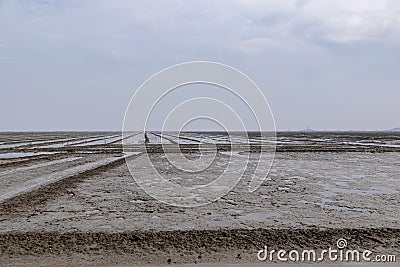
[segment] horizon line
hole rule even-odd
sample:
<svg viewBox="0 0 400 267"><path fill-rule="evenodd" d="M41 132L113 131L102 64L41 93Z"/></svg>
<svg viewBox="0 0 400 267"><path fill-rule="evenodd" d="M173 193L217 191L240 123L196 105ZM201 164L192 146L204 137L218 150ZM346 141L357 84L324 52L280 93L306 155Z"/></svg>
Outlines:
<svg viewBox="0 0 400 267"><path fill-rule="evenodd" d="M393 132L400 131L400 128L393 128L391 129L386 129L382 130L378 129L371 130L371 129L367 130L363 129L325 129L321 130L309 129L279 129L274 132L305 132L309 133L316 132ZM25 133L36 132L40 133L41 132L45 133L56 132L124 132L121 130L113 130L107 129L109 130L101 129L90 130L82 129L75 129L69 130L63 129L61 130L0 130L0 133ZM166 130L162 131L158 129L150 129L145 131L133 130L128 132L180 132L178 131L170 130ZM222 130L208 130L191 130L179 131L182 132L227 132ZM245 132L273 132L271 131L266 131L254 130L252 129ZM242 132L244 131L238 130L231 130L228 132Z"/></svg>

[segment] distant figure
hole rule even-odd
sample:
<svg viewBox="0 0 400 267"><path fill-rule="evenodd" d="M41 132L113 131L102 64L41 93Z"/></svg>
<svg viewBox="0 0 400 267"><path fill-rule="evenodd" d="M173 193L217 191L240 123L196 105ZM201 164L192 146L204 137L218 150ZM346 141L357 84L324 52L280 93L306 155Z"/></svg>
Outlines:
<svg viewBox="0 0 400 267"><path fill-rule="evenodd" d="M149 143L149 139L146 132L144 134L145 144Z"/></svg>

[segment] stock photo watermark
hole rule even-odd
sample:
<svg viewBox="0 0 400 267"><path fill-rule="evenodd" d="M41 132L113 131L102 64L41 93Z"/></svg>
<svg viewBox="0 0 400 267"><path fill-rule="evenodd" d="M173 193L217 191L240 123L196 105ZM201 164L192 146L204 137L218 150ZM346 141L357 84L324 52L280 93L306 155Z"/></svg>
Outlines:
<svg viewBox="0 0 400 267"><path fill-rule="evenodd" d="M257 252L257 258L259 261L280 262L321 262L325 261L340 262L379 262L383 263L386 262L391 263L396 262L396 255L392 254L373 254L372 250L364 249L347 249L348 244L346 239L341 238L338 239L334 248L330 247L321 250L307 249L300 250L296 249L291 250L279 249L271 249L266 246Z"/></svg>
<svg viewBox="0 0 400 267"><path fill-rule="evenodd" d="M233 137L235 132L240 132L245 134L240 146L230 146L230 158L225 170L210 183L202 185L185 186L170 182L160 173L151 161L152 146L146 134L150 114L164 97L178 88L184 89L186 85L199 84L212 85L224 90L239 99L249 108L257 123L257 130L260 134L260 139L268 140L269 144L259 143L258 148L258 161L248 188L249 193L255 191L265 180L273 162L276 146L276 132L274 118L267 100L258 86L247 76L235 68L220 63L201 61L175 65L158 72L143 83L134 94L129 104L125 114L123 129L123 147L125 154L134 151L143 151L134 162L127 160L128 168L135 181L147 194L160 201L173 206L191 207L205 205L222 197L232 190L241 179L248 165L251 146L247 129L240 115L240 110L236 110L222 99L207 97L197 97L184 100L167 113L163 121L162 129L157 135L163 139L165 129L175 129L179 131L189 122L198 118L206 118L215 122L224 128L230 141ZM189 159L181 152L179 144L160 144L169 163L180 171L191 174L207 169L214 161L218 153L218 145L210 139L208 143L200 144L198 149L202 155L196 159ZM125 140L134 133L142 133L145 137L145 141L134 145Z"/></svg>

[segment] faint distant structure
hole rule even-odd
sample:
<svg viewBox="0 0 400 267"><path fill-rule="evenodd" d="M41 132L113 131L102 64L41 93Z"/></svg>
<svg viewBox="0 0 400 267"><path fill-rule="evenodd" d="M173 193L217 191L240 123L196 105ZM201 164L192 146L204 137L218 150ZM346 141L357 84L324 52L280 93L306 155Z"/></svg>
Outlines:
<svg viewBox="0 0 400 267"><path fill-rule="evenodd" d="M149 139L146 132L144 134L144 140L146 144L149 143Z"/></svg>

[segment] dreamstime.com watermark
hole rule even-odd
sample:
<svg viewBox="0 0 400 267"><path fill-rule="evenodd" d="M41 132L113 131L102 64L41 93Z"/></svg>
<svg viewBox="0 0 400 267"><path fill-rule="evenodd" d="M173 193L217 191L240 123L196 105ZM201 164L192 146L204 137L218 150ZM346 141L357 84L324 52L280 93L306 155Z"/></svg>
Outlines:
<svg viewBox="0 0 400 267"><path fill-rule="evenodd" d="M340 262L376 262L385 263L383 262L391 263L396 262L396 255L390 254L378 254L374 255L373 252L367 249L361 250L355 250L347 249L347 240L341 238L336 241L336 248L330 247L326 249L318 250L311 249L299 250L270 249L266 246L262 249L258 251L257 256L258 260L262 261L279 262L321 262L325 261Z"/></svg>

